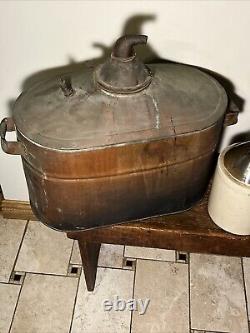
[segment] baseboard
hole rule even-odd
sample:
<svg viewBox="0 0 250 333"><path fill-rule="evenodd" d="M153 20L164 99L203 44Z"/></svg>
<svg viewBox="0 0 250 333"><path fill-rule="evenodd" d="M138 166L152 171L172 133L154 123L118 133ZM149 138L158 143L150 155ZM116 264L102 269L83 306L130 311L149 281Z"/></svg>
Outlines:
<svg viewBox="0 0 250 333"><path fill-rule="evenodd" d="M33 220L37 220L33 213L29 202L24 201L20 201L3 199L2 201L1 199L1 212L0 212L3 217L9 219Z"/></svg>

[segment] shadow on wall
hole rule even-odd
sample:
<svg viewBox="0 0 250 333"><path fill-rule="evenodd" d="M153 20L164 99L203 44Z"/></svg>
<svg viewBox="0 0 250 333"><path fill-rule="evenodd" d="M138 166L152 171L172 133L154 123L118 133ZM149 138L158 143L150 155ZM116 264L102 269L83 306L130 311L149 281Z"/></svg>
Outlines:
<svg viewBox="0 0 250 333"><path fill-rule="evenodd" d="M230 140L230 144L231 144L239 142L243 142L250 141L250 131L245 132L239 133L232 137L231 142Z"/></svg>
<svg viewBox="0 0 250 333"><path fill-rule="evenodd" d="M37 72L29 76L24 80L21 89L24 91L30 88L36 83L40 81L45 80L71 72L76 71L81 71L84 67L95 66L99 63L103 62L111 53L113 44L108 46L105 45L99 42L95 42L92 46L101 49L102 53L100 57L85 61L76 63L73 58L69 58L69 62L67 65L48 69ZM234 84L228 79L220 74L204 68L193 66L207 73L217 79L225 89L229 97L229 100L233 101L236 107L240 112L243 111L245 101L242 97L236 94ZM128 18L123 27L122 32L117 38L123 35L130 34L143 34L142 28L144 23L156 20L156 15L142 15L138 14ZM136 48L136 53L144 62L151 63L159 63L174 62L160 57L155 50L151 46L149 42L147 45L138 45ZM250 140L250 132L239 134L233 138L234 142L237 140ZM9 112L11 115L15 99L12 99L8 102Z"/></svg>

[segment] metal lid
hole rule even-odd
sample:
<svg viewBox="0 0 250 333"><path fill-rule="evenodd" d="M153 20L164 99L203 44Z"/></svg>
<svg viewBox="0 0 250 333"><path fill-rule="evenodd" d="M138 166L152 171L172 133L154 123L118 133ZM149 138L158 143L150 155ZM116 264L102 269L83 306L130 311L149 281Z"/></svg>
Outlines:
<svg viewBox="0 0 250 333"><path fill-rule="evenodd" d="M85 68L82 72L75 72L63 77L42 82L20 95L16 102L14 109L14 119L17 130L29 140L37 144L50 149L63 150L83 150L150 140L154 140L205 129L215 123L224 116L227 104L227 97L225 91L218 82L206 74L190 66L174 64L163 64L145 65L136 58L133 47L136 43L146 43L146 36L125 36L116 42L111 58L105 63L94 69L90 66Z"/></svg>
<svg viewBox="0 0 250 333"><path fill-rule="evenodd" d="M246 185L250 185L250 141L247 142L235 144L229 147L224 156L224 165L226 169L230 174L234 178L241 183Z"/></svg>

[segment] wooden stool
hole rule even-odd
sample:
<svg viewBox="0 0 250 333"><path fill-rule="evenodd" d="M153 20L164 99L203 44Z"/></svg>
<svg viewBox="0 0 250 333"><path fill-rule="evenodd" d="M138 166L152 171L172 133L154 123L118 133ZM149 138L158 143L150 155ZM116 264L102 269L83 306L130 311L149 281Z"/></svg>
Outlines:
<svg viewBox="0 0 250 333"><path fill-rule="evenodd" d="M79 245L86 282L88 291L93 291L96 277L98 259L101 243L105 243L146 247L166 249L172 249L180 251L201 253L227 255L232 256L250 256L250 236L239 236L228 233L217 227L212 221L207 212L207 203L208 193L202 201L191 209L181 213L150 218L98 229L84 231L72 232L67 233L67 236L72 239L77 240Z"/></svg>

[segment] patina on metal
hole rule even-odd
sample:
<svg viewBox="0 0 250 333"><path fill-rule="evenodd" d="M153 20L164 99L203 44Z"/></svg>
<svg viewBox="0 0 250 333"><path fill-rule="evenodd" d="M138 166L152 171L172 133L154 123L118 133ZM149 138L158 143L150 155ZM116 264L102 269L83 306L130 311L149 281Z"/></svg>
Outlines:
<svg viewBox="0 0 250 333"><path fill-rule="evenodd" d="M82 72L74 72L62 77L42 82L20 95L15 104L13 119L17 132L18 143L24 147L19 152L22 156L23 164L28 186L32 209L40 220L51 227L60 230L68 231L88 229L156 215L172 213L188 209L203 196L209 180L215 151L218 144L225 119L227 124L235 122L235 117L225 117L228 105L226 93L220 84L213 78L193 67L179 64L157 64L145 65L135 56L134 45L146 43L147 36L122 36L116 43L110 58L95 68L87 67ZM2 125L2 146L6 150L5 132L8 128Z"/></svg>

